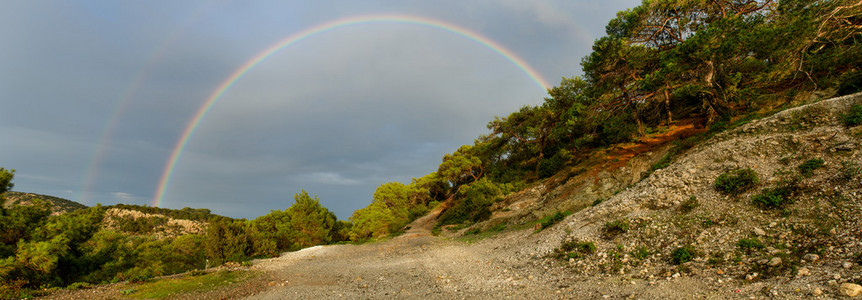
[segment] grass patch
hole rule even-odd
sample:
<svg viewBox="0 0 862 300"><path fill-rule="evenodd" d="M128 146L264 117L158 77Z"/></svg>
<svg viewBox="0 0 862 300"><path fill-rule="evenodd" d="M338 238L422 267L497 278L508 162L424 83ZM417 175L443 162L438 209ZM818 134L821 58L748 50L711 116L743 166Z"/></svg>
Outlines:
<svg viewBox="0 0 862 300"><path fill-rule="evenodd" d="M757 239L740 239L737 243L737 247L744 252L749 254L755 251L765 248L765 246Z"/></svg>
<svg viewBox="0 0 862 300"><path fill-rule="evenodd" d="M862 105L858 104L851 107L846 114L841 114L841 118L845 126L849 127L858 125L862 124Z"/></svg>
<svg viewBox="0 0 862 300"><path fill-rule="evenodd" d="M251 272L247 271L220 271L204 275L178 278L174 279L163 279L137 285L132 288L121 291L121 295L137 299L155 299L176 298L180 295L195 292L210 291L225 286L247 280L253 276Z"/></svg>
<svg viewBox="0 0 862 300"><path fill-rule="evenodd" d="M765 189L758 194L752 197L752 202L760 207L769 209L782 207L793 202L791 198L789 197L791 193L791 188L787 187L779 187L775 188Z"/></svg>
<svg viewBox="0 0 862 300"><path fill-rule="evenodd" d="M813 175L813 171L826 165L823 159L818 158L816 159L810 159L804 162L798 166L798 169L801 174L806 177L810 177Z"/></svg>
<svg viewBox="0 0 862 300"><path fill-rule="evenodd" d="M537 230L537 232L545 229L561 221L567 216L571 214L570 212L565 211L563 212L557 212L552 215L547 216L541 219L539 222L541 225L540 229Z"/></svg>
<svg viewBox="0 0 862 300"><path fill-rule="evenodd" d="M681 212L686 213L690 212L699 206L699 203L696 197L697 196L690 196L690 198L686 200L681 204L680 209Z"/></svg>
<svg viewBox="0 0 862 300"><path fill-rule="evenodd" d="M645 259L652 255L652 254L647 247L642 246L638 246L630 252L630 255L635 258L641 260Z"/></svg>
<svg viewBox="0 0 862 300"><path fill-rule="evenodd" d="M695 248L691 245L685 245L687 246L680 247L674 250L671 254L671 263L678 265L692 260L697 256L697 252Z"/></svg>
<svg viewBox="0 0 862 300"><path fill-rule="evenodd" d="M728 172L721 174L716 180L714 187L720 192L731 195L738 195L755 187L759 182L759 178L757 173L752 169L748 168Z"/></svg>
<svg viewBox="0 0 862 300"><path fill-rule="evenodd" d="M629 222L625 220L615 220L617 221L608 222L604 225L603 230L604 237L608 239L612 239L618 235L627 232L629 228Z"/></svg>
<svg viewBox="0 0 862 300"><path fill-rule="evenodd" d="M559 259L579 259L587 255L595 253L597 249L595 243L590 241L585 241L572 240L565 242L558 248L554 250L554 254L553 256Z"/></svg>

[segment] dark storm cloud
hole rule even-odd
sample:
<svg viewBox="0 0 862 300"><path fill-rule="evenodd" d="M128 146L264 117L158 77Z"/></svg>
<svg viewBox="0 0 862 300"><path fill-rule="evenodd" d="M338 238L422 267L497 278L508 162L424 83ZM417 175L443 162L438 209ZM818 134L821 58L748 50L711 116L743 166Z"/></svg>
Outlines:
<svg viewBox="0 0 862 300"><path fill-rule="evenodd" d="M120 203L149 204L171 150L194 114L217 87L248 60L276 42L311 26L346 17L373 14L407 14L428 17L459 25L499 42L533 66L553 85L560 77L580 74L578 63L616 11L636 5L638 1L506 1L406 1L397 3L360 1L256 2L113 2L97 1L7 2L0 4L0 34L7 38L0 47L0 141L0 165L17 169L16 190L52 194L94 205ZM229 89L200 124L175 169L163 207L206 207L225 215L250 218L289 206L300 189L308 190L342 218L367 204L376 186L387 181L405 182L435 171L442 155L486 132L485 124L496 115L504 116L521 106L541 103L544 92L509 61L478 43L442 30L409 24L369 24L347 27L318 35L286 48L254 68ZM119 117L115 127L107 128L115 115Z"/></svg>

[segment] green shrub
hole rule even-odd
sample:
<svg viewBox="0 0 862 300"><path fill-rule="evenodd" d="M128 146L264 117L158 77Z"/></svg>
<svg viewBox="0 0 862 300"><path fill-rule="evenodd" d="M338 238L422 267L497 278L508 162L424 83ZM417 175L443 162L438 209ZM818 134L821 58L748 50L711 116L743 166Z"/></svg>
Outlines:
<svg viewBox="0 0 862 300"><path fill-rule="evenodd" d="M606 223L603 228L604 236L607 238L611 239L615 237L620 234L628 232L629 227L629 223L625 220L618 220Z"/></svg>
<svg viewBox="0 0 862 300"><path fill-rule="evenodd" d="M758 194L751 198L753 203L764 208L777 208L782 207L787 204L792 203L792 199L789 198L792 190L788 187L779 187L777 188L765 189Z"/></svg>
<svg viewBox="0 0 862 300"><path fill-rule="evenodd" d="M804 176L809 177L813 175L813 171L824 166L825 164L824 160L819 158L814 159L810 159L804 162L798 166L799 172Z"/></svg>
<svg viewBox="0 0 862 300"><path fill-rule="evenodd" d="M558 248L553 251L555 252L554 257L561 259L572 259L570 258L578 259L586 255L592 254L596 252L597 248L594 242L583 241L573 240L565 242Z"/></svg>
<svg viewBox="0 0 862 300"><path fill-rule="evenodd" d="M856 126L862 124L862 105L858 104L852 106L846 114L841 115L842 120L845 126L851 127L852 126Z"/></svg>
<svg viewBox="0 0 862 300"><path fill-rule="evenodd" d="M547 216L543 218L539 221L541 225L540 231L557 223L561 221L567 216L571 213L567 212L557 212L552 215Z"/></svg>
<svg viewBox="0 0 862 300"><path fill-rule="evenodd" d="M740 239L737 243L738 248L743 251L747 253L750 253L756 250L760 250L764 248L765 246L757 239Z"/></svg>
<svg viewBox="0 0 862 300"><path fill-rule="evenodd" d="M759 178L757 173L752 169L748 168L728 172L721 174L716 180L714 187L720 192L732 195L738 195L755 187L759 182Z"/></svg>
<svg viewBox="0 0 862 300"><path fill-rule="evenodd" d="M671 254L671 262L677 265L693 260L697 256L697 252L692 245L685 245L687 246L680 247L674 250Z"/></svg>
<svg viewBox="0 0 862 300"><path fill-rule="evenodd" d="M603 202L604 200L604 198L599 198L595 200L594 200L592 204L590 205L592 206L596 206Z"/></svg>
<svg viewBox="0 0 862 300"><path fill-rule="evenodd" d="M644 259L648 258L651 254L651 252L646 247L642 246L638 246L633 250L631 251L630 255L635 258L640 259Z"/></svg>
<svg viewBox="0 0 862 300"><path fill-rule="evenodd" d="M697 196L690 196L690 198L686 200L681 204L680 209L683 213L687 213L693 210L699 206L699 203L696 197Z"/></svg>

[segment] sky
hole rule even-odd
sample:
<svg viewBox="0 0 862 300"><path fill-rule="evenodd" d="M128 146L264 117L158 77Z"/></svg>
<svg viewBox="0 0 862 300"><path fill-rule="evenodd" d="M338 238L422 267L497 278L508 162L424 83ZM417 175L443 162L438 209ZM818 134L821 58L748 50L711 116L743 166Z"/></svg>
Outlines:
<svg viewBox="0 0 862 300"><path fill-rule="evenodd" d="M375 187L387 182L407 182L435 171L443 156L489 132L485 125L496 116L504 117L523 106L542 104L547 88L558 84L561 78L581 75L580 60L591 51L592 41L604 35L604 27L617 12L640 4L634 0L593 0L277 1L63 1L0 1L0 167L16 169L13 190L63 197L89 206L122 203L175 208L206 208L225 216L250 219L291 206L294 195L304 189L343 220L371 202ZM344 24L325 30L313 30L337 21Z"/></svg>

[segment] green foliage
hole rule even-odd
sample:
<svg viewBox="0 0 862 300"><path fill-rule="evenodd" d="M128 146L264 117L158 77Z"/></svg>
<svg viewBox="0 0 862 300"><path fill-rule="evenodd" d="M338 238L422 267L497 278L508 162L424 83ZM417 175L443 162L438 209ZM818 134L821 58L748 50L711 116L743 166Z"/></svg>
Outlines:
<svg viewBox="0 0 862 300"><path fill-rule="evenodd" d="M699 203L696 196L690 196L687 200L683 201L681 205L680 206L680 211L684 213L686 213L690 212L699 206Z"/></svg>
<svg viewBox="0 0 862 300"><path fill-rule="evenodd" d="M825 166L825 163L823 159L818 158L816 159L810 159L804 162L798 166L798 169L801 174L806 177L811 177L814 170Z"/></svg>
<svg viewBox="0 0 862 300"><path fill-rule="evenodd" d="M852 126L856 126L862 124L862 105L856 104L849 109L847 113L841 115L842 120L845 126L851 127Z"/></svg>
<svg viewBox="0 0 862 300"><path fill-rule="evenodd" d="M8 170L4 168L0 167L0 195L10 190L14 187L14 183L11 182L14 176L15 170L11 169Z"/></svg>
<svg viewBox="0 0 862 300"><path fill-rule="evenodd" d="M225 262L239 262L245 260L254 251L251 246L253 242L247 232L245 222L226 219L217 219L210 222L207 228L203 245L205 249L207 257L213 265L217 266Z"/></svg>
<svg viewBox="0 0 862 300"><path fill-rule="evenodd" d="M792 203L794 201L790 197L792 190L791 188L784 186L781 187L764 189L756 195L752 197L752 202L757 205L762 207L771 209L783 207L784 205Z"/></svg>
<svg viewBox="0 0 862 300"><path fill-rule="evenodd" d="M606 238L612 239L618 235L628 232L630 223L626 220L622 219L608 222L604 225L603 229L603 233Z"/></svg>
<svg viewBox="0 0 862 300"><path fill-rule="evenodd" d="M116 216L113 218L117 225L118 229L124 232L139 234L148 234L154 232L157 227L165 225L169 220L167 218L159 216L147 217L136 217L129 215L123 216Z"/></svg>
<svg viewBox="0 0 862 300"><path fill-rule="evenodd" d="M692 260L697 257L698 253L695 248L691 245L685 245L687 246L680 247L674 250L671 254L671 263L678 265Z"/></svg>
<svg viewBox="0 0 862 300"><path fill-rule="evenodd" d="M754 251L762 249L766 247L757 239L740 239L737 243L737 247L744 252L751 254Z"/></svg>
<svg viewBox="0 0 862 300"><path fill-rule="evenodd" d="M647 258L652 255L651 251L646 247L642 246L638 246L633 250L630 253L632 257L642 260Z"/></svg>
<svg viewBox="0 0 862 300"><path fill-rule="evenodd" d="M490 205L494 203L498 197L502 196L502 190L494 183L487 178L484 178L467 185L462 186L459 190L455 203L441 214L438 220L438 226L476 222L484 220L490 217L491 213L489 209Z"/></svg>
<svg viewBox="0 0 862 300"><path fill-rule="evenodd" d="M541 225L540 229L538 231L544 230L545 229L561 221L567 216L571 214L570 212L565 211L563 212L556 212L553 214L545 217L538 221Z"/></svg>
<svg viewBox="0 0 862 300"><path fill-rule="evenodd" d="M717 190L723 193L733 195L738 195L755 187L759 182L759 178L756 172L752 169L748 168L749 169L742 169L724 173L717 178L714 185Z"/></svg>
<svg viewBox="0 0 862 300"><path fill-rule="evenodd" d="M597 248L594 242L589 241L572 240L562 243L559 248L554 249L554 253L552 256L558 259L579 259L586 255L594 254L596 252Z"/></svg>
<svg viewBox="0 0 862 300"><path fill-rule="evenodd" d="M332 239L331 232L335 224L336 216L326 208L320 205L318 197L311 198L305 190L294 196L295 203L288 208L285 212L290 218L289 228L297 234L294 237L294 243L296 247L301 248L329 243Z"/></svg>

